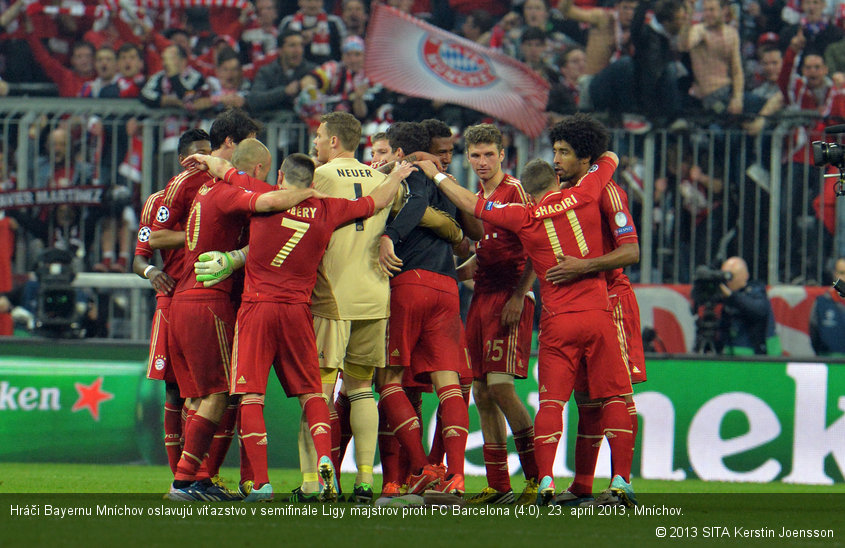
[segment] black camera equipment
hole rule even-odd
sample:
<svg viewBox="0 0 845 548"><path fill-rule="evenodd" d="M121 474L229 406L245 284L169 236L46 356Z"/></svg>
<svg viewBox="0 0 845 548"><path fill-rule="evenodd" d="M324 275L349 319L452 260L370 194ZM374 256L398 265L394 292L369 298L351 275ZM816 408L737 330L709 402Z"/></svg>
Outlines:
<svg viewBox="0 0 845 548"><path fill-rule="evenodd" d="M731 273L712 268L705 265L699 265L695 270L691 292L692 304L692 313L696 315L696 335L694 347L694 352L705 354L716 354L719 325L719 318L716 312L716 306L723 298L720 286L728 282L733 278Z"/></svg>
<svg viewBox="0 0 845 548"><path fill-rule="evenodd" d="M813 141L812 144L814 165L819 168L830 164L839 170L839 174L827 174L823 176L826 178L837 178L835 185L835 192L836 196L845 196L845 146L835 143L830 143L823 141ZM824 129L825 134L840 134L845 133L845 124L841 124L828 127Z"/></svg>
<svg viewBox="0 0 845 548"><path fill-rule="evenodd" d="M58 249L47 249L38 256L35 271L39 285L37 297L37 305L35 327L40 334L50 337L80 337L81 317L77 307L76 289L71 285L75 277L75 272L72 265L73 257L70 252Z"/></svg>
<svg viewBox="0 0 845 548"><path fill-rule="evenodd" d="M833 287L841 297L845 298L845 283L841 279L837 279L833 285Z"/></svg>

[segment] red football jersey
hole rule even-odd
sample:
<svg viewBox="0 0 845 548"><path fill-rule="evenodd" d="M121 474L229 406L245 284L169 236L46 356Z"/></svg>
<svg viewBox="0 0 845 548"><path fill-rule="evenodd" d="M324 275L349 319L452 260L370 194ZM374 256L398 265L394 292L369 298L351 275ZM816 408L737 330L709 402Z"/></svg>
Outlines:
<svg viewBox="0 0 845 548"><path fill-rule="evenodd" d="M513 292L525 268L526 256L522 244L516 234L498 227L483 220L483 237L476 245L476 253L478 268L474 276L475 292L484 293L504 291ZM511 203L530 204L529 199L518 179L506 174L504 178L486 200L496 204L507 204ZM483 187L477 194L484 200Z"/></svg>
<svg viewBox="0 0 845 548"><path fill-rule="evenodd" d="M205 288L201 282L197 282L192 270L193 265L202 253L218 250L227 251L243 247L242 236L246 225L247 215L254 211L256 199L262 194L250 191L218 179L213 179L201 187L197 192L185 226L185 275L178 282L175 293L187 291L209 291L231 293L234 282L231 277L209 288Z"/></svg>
<svg viewBox="0 0 845 548"><path fill-rule="evenodd" d="M555 314L595 309L608 309L609 305L606 280L603 274L588 275L568 283L557 285L548 282L545 278L546 270L557 263L556 254L564 254L583 258L604 255L601 228L601 217L599 202L603 189L610 179L616 167L616 162L603 156L574 187L548 193L533 207L520 204L499 205L480 199L476 204L475 215L481 219L516 233L519 237L541 282L543 312Z"/></svg>
<svg viewBox="0 0 845 548"><path fill-rule="evenodd" d="M600 205L602 217L602 230L605 252L609 252L625 243L638 243L638 236L628 206L627 193L612 180L604 189L601 196ZM633 290L630 281L621 268L606 272L608 293L612 295L621 295Z"/></svg>
<svg viewBox="0 0 845 548"><path fill-rule="evenodd" d="M242 301L267 301L291 303L310 303L312 291L316 283L318 266L335 228L354 219L371 216L375 212L372 197L366 196L360 199L352 200L336 198L317 199L311 198L288 210L270 215L255 215L250 222L250 246L246 264L246 275Z"/></svg>
<svg viewBox="0 0 845 548"><path fill-rule="evenodd" d="M176 226L181 223L182 227L186 223L188 214L195 196L199 188L211 179L207 172L191 168L183 171L173 177L167 184L165 188L162 203L156 211L153 230L164 229L179 230Z"/></svg>
<svg viewBox="0 0 845 548"><path fill-rule="evenodd" d="M149 245L149 239L154 221L154 216L162 204L165 191L161 190L150 195L146 200L139 223L139 229L135 251L135 255L145 256L149 261L153 256L153 250ZM163 261L162 270L176 280L181 276L184 265L184 247L175 249L159 249ZM173 230L182 231L182 223L175 223Z"/></svg>

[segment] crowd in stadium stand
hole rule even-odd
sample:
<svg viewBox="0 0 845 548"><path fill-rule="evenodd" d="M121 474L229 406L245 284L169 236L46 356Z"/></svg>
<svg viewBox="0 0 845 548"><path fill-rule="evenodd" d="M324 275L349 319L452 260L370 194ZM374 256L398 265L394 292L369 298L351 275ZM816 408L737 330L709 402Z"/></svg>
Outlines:
<svg viewBox="0 0 845 548"><path fill-rule="evenodd" d="M523 61L549 82L548 122L579 110L601 113L608 124L638 135L654 128L683 131L698 127L741 128L752 136L772 127L772 117L790 108L818 112L818 119L796 130L784 153L807 181L817 175L809 145L826 126L845 116L845 3L834 0L562 0L386 0L390 6ZM177 137L186 128L231 106L242 107L259 119L287 112L315 128L321 113L341 109L381 129L393 122L439 118L457 130L490 117L463 107L404 96L368 79L363 66L368 17L376 0L207 0L189 8L175 8L183 3L161 0L159 9L139 8L137 2L0 0L0 94L23 95L40 89L39 95L137 100L149 107L184 110L166 137ZM132 188L132 155L138 156L139 123L130 119L113 152L91 143L107 131L93 120L87 124L89 154L79 154L80 135L47 126L29 128L40 145L40 158L33 161L36 186L71 185L90 171L121 174L103 184ZM680 161L667 163L665 175L677 179L669 187L658 185L654 202L682 198L686 224L698 224L723 206L707 197L721 193L723 181L703 168L729 162L724 153L694 154L687 145L666 151ZM102 250L89 250L85 267L101 271L127 272L128 230L135 221L123 208L138 209L142 196L116 199L109 209L83 220L102 229ZM795 182L784 215L814 215L829 236L833 233L832 190L817 188L808 191ZM27 218L21 224L51 245L42 219ZM764 188L766 157L762 156L747 174ZM7 173L1 189L14 189L14 173ZM701 254L704 246L692 239L681 243ZM76 165L68 171L67 153Z"/></svg>

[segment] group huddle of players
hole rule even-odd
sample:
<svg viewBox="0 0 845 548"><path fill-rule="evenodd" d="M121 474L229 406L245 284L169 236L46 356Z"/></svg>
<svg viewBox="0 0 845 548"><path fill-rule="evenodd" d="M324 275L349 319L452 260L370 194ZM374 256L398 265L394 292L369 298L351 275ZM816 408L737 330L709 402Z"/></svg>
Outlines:
<svg viewBox="0 0 845 548"><path fill-rule="evenodd" d="M630 472L637 422L630 383L645 381L637 302L622 268L639 260L638 240L623 191L610 179L618 164L605 128L585 114L568 117L551 128L555 166L538 159L525 164L521 181L501 171L504 154L501 131L488 123L464 130L467 159L478 177L478 194L465 189L445 173L452 158L452 131L439 120L394 123L385 134L372 135L374 162L369 166L354 159L362 128L355 117L342 111L324 115L316 132L313 157L293 153L282 162L275 187L264 181L271 170L271 153L255 137L261 126L236 108L219 115L209 131L190 130L181 137L178 150L184 170L145 201L133 270L150 280L158 295L152 330L148 376L166 381L165 444L174 479L167 497L176 500L272 500L263 405L271 367L289 397L297 396L303 409L298 432L302 483L291 495L292 502L336 501L340 494L338 474L349 440L353 438L357 474L349 500L365 504L373 501L373 465L377 446L383 470L382 498L435 491L464 497L464 456L469 426L468 405L471 392L480 417L488 487L466 499L469 504L635 504ZM579 412L575 480L557 494L552 469L563 430L562 411L574 390ZM514 389L514 380L527 377L535 302L531 289L538 278L542 300L538 360L539 410L533 419ZM242 474L236 494L214 481L237 427ZM426 454L421 435L421 393L434 389L439 401L434 442ZM593 497L593 479L598 451L604 437L611 448L612 480L608 489ZM507 429L513 434L526 484L520 496L514 496L508 470ZM465 326L461 322L458 283L470 279L475 287ZM155 248L162 252L162 268L150 264Z"/></svg>

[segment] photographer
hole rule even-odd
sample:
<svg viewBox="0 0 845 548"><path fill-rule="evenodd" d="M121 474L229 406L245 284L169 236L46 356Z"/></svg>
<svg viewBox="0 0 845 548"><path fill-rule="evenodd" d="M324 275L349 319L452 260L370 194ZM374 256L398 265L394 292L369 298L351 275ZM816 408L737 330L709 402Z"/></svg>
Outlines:
<svg viewBox="0 0 845 548"><path fill-rule="evenodd" d="M809 317L809 333L813 349L818 356L838 356L845 355L845 339L841 335L841 326L845 324L845 300L834 288L830 288L815 300ZM840 257L835 261L833 276L834 280L845 280L845 257Z"/></svg>
<svg viewBox="0 0 845 548"><path fill-rule="evenodd" d="M773 316L771 305L768 299L765 286L759 281L749 281L749 271L746 263L741 257L731 257L722 264L721 270L731 275L729 280L720 285L723 307L719 325L717 352L730 355L767 354L766 342L767 335Z"/></svg>

